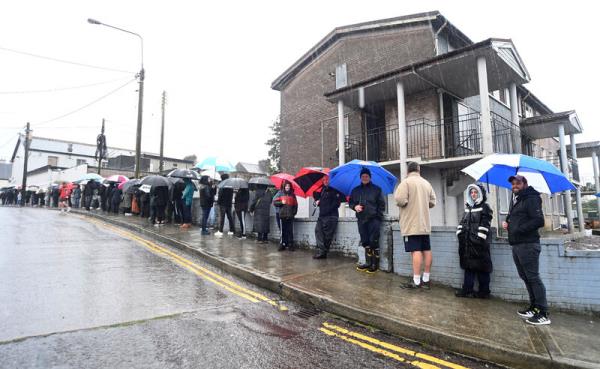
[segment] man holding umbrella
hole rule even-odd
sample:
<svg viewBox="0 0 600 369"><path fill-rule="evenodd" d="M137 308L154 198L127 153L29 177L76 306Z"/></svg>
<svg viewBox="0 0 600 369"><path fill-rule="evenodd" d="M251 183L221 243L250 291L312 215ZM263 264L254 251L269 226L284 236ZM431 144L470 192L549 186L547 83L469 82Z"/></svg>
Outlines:
<svg viewBox="0 0 600 369"><path fill-rule="evenodd" d="M382 189L371 181L371 172L367 167L363 167L360 172L360 178L361 184L355 187L351 193L349 203L350 208L356 212L356 216L358 220L358 227L362 246L365 248L365 253L366 263L358 266L357 270L369 273L375 273L379 267L379 247L380 227L385 209L385 201L383 195Z"/></svg>
<svg viewBox="0 0 600 369"><path fill-rule="evenodd" d="M534 325L546 325L551 323L547 310L546 290L539 273L539 258L541 250L539 228L544 226L545 221L542 209L542 201L539 192L529 186L526 178L521 175L510 176L509 181L512 185L513 199L506 220L503 224L503 228L508 231L508 240L512 248L513 258L520 278L524 281L529 295L530 305L527 309L518 311L519 315L526 319L527 323Z"/></svg>
<svg viewBox="0 0 600 369"><path fill-rule="evenodd" d="M325 259L329 250L331 244L337 227L339 214L338 210L341 203L345 200L343 194L329 186L329 176L325 174L322 180L323 185L320 192L314 192L313 195L316 204L319 208L319 215L316 226L315 233L317 245L317 249L316 254L312 257L315 259Z"/></svg>

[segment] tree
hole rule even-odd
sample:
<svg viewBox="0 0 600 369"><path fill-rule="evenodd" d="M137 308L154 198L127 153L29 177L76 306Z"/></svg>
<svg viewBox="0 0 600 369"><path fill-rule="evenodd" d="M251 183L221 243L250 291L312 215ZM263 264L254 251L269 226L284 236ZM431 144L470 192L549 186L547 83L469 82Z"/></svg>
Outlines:
<svg viewBox="0 0 600 369"><path fill-rule="evenodd" d="M277 173L281 171L281 159L280 155L281 135L281 130L280 117L278 116L270 127L271 133L271 137L265 144L269 147L268 154L268 170L269 174Z"/></svg>
<svg viewBox="0 0 600 369"><path fill-rule="evenodd" d="M186 160L193 161L195 164L197 160L197 156L194 154L190 154L192 155L188 155L183 158L183 160Z"/></svg>

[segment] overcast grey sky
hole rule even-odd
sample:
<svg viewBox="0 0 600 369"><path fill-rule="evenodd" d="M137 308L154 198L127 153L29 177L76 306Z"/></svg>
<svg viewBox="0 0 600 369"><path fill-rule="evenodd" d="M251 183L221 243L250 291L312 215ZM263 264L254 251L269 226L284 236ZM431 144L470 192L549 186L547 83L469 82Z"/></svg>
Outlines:
<svg viewBox="0 0 600 369"><path fill-rule="evenodd" d="M135 37L85 22L89 17L143 34L145 44L145 65L147 73L144 112L143 150L158 152L160 121L160 94L165 89L168 95L165 155L179 157L194 153L201 158L208 155L223 155L234 161L256 161L265 157L269 126L279 112L279 93L270 89L271 81L336 26L438 9L455 25L475 41L493 37L512 38L532 77L529 88L555 111L576 109L585 129L578 141L600 140L596 111L600 81L598 70L597 6L595 2L459 1L310 1L296 2L274 1L227 1L209 2L187 1L55 1L4 2L0 17L0 47L110 68L135 72L139 69L139 41ZM19 129L28 121L32 123L35 135L94 143L102 118L107 118L107 138L110 146L134 148L138 84L132 83L85 109L60 119L53 119L75 110L118 88L133 78L133 74L82 67L18 54L0 48L0 158L9 158ZM583 175L591 177L591 164L584 161ZM35 92L90 85L94 86L50 92Z"/></svg>

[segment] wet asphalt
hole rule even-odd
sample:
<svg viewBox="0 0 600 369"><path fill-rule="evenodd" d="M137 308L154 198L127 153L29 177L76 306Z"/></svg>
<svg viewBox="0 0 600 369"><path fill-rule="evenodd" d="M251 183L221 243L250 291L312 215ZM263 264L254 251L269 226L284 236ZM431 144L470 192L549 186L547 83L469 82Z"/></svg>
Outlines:
<svg viewBox="0 0 600 369"><path fill-rule="evenodd" d="M54 211L43 209L0 207L0 368L366 368L416 368L415 357L400 355L405 361L365 348L377 346L357 339L346 340L323 333L324 324L329 324L382 341L470 368L494 368L494 366L407 341L327 314L306 309L212 267L196 257L171 249L175 253L244 287L262 294L288 308L285 312L263 302L251 302L195 274L166 258L150 251L139 243L116 233L111 229L74 214L61 215Z"/></svg>

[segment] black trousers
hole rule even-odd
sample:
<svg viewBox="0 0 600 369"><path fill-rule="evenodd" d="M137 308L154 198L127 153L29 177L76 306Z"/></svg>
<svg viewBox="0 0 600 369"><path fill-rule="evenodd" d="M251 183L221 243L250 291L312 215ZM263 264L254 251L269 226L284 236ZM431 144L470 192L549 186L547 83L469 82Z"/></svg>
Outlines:
<svg viewBox="0 0 600 369"><path fill-rule="evenodd" d="M223 232L224 227L225 217L227 217L230 232L235 232L235 224L233 219L231 207L221 206L219 206L220 210L219 215L219 232Z"/></svg>
<svg viewBox="0 0 600 369"><path fill-rule="evenodd" d="M361 245L367 249L379 250L379 242L381 221L376 218L367 221L361 222L359 221L358 225L361 242Z"/></svg>
<svg viewBox="0 0 600 369"><path fill-rule="evenodd" d="M151 222L154 223L155 221L159 222L163 222L165 219L165 205L156 205L158 206L153 206L153 208L151 212Z"/></svg>
<svg viewBox="0 0 600 369"><path fill-rule="evenodd" d="M541 247L539 243L527 243L512 245L512 252L514 261L519 275L526 285L531 305L538 308L543 311L547 311L548 307L546 297L546 290L539 273L539 256L541 252Z"/></svg>
<svg viewBox="0 0 600 369"><path fill-rule="evenodd" d="M240 235L244 236L245 226L245 214L246 212L242 210L238 210L240 211L235 211L236 214L240 224Z"/></svg>
<svg viewBox="0 0 600 369"><path fill-rule="evenodd" d="M326 216L318 218L315 229L315 233L317 246L317 250L322 254L326 254L329 250L331 244L333 240L338 223L338 216Z"/></svg>
<svg viewBox="0 0 600 369"><path fill-rule="evenodd" d="M294 222L293 218L291 219L283 219L282 217L281 222L281 244L282 244L287 247L293 247L294 238L293 235L293 222Z"/></svg>
<svg viewBox="0 0 600 369"><path fill-rule="evenodd" d="M476 278L479 284L479 288L478 292L481 294L490 294L490 273L486 272L482 272L466 269L464 274L463 291L467 293L472 293L474 290L474 283Z"/></svg>

